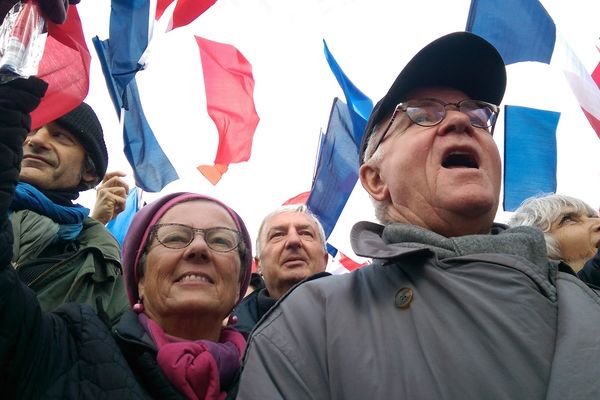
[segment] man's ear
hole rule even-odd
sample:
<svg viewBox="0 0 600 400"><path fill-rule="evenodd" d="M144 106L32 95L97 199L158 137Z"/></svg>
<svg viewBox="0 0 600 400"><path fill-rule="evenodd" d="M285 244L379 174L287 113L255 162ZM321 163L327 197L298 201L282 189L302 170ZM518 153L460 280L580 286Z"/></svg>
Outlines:
<svg viewBox="0 0 600 400"><path fill-rule="evenodd" d="M362 185L372 198L378 201L382 201L389 198L389 191L386 183L382 179L380 175L380 171L378 166L371 165L367 164L363 164L359 170L359 175Z"/></svg>
<svg viewBox="0 0 600 400"><path fill-rule="evenodd" d="M98 177L98 176L91 172L83 172L81 176L81 182L83 182L87 188L91 188L95 187L98 182L100 181Z"/></svg>
<svg viewBox="0 0 600 400"><path fill-rule="evenodd" d="M255 264L256 266L256 270L258 274L262 276L262 267L259 258L255 256L254 259Z"/></svg>

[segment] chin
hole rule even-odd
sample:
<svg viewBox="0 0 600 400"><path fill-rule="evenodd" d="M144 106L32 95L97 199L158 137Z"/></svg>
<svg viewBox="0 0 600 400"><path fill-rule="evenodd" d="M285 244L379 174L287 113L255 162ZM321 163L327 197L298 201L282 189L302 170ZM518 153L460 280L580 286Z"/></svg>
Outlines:
<svg viewBox="0 0 600 400"><path fill-rule="evenodd" d="M30 184L37 187L42 187L44 182L44 178L43 176L39 176L39 174L31 173L26 169L22 169L19 178L20 181L26 183Z"/></svg>
<svg viewBox="0 0 600 400"><path fill-rule="evenodd" d="M446 209L452 209L456 212L466 216L480 216L490 213L495 215L498 205L498 196L485 191L483 192L466 191L454 195L450 194L442 201L447 204Z"/></svg>
<svg viewBox="0 0 600 400"><path fill-rule="evenodd" d="M194 314L203 313L212 314L217 310L226 308L225 304L230 302L230 307L227 309L232 309L235 304L231 301L213 298L203 298L193 298L183 299L177 302L177 304L172 307L173 312Z"/></svg>

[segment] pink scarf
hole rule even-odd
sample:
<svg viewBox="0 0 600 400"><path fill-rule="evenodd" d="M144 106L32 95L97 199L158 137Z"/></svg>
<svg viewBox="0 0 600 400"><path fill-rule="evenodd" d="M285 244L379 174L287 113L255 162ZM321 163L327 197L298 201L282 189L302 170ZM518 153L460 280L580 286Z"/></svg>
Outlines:
<svg viewBox="0 0 600 400"><path fill-rule="evenodd" d="M226 399L227 393L220 388L227 387L231 384L239 369L246 342L243 335L234 329L228 327L223 329L218 343L206 340L187 341L166 334L157 323L148 318L146 314L141 313L138 318L152 338L158 349L157 360L159 366L171 382L175 386L190 399L199 400Z"/></svg>

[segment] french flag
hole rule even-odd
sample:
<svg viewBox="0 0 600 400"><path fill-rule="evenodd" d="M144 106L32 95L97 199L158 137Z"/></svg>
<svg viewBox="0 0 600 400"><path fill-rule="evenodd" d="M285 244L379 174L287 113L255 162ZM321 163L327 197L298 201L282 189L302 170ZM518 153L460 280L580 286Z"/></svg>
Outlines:
<svg viewBox="0 0 600 400"><path fill-rule="evenodd" d="M600 63L591 75L557 28L556 24L544 6L538 0L505 0L501 2L490 0L472 0L470 9L466 29L483 37L497 48L507 65L525 62L539 62L561 69L568 84L596 135L600 138ZM526 197L556 191L557 149L556 132L561 113L553 111L527 108L520 104L505 106L504 207L505 211L513 211Z"/></svg>
<svg viewBox="0 0 600 400"><path fill-rule="evenodd" d="M212 165L203 165L200 160L195 166L214 186L220 179L230 164L249 160L253 136L259 119L254 106L253 94L254 84L251 64L234 46L191 35L174 38L172 31L193 21L213 5L216 1L178 0L149 1L112 0L109 39L102 41L95 37L94 42L110 94L123 127L124 152L133 170L136 185L146 192L160 192L166 185L179 179L177 160L170 159L166 154L181 154L182 149L198 152L209 147L190 132L204 133L209 130L199 126L175 128L174 123L202 114L211 117L219 141ZM174 88L191 90L198 95L194 104L180 104L176 93L169 95ZM164 146L179 134L180 140L176 141L177 151L169 151ZM167 70L160 71L155 66L165 60L171 62ZM189 44L185 51L167 53L184 42ZM186 114L183 109L197 106ZM169 124L165 128L158 125L165 121ZM162 33L158 28L166 24L166 28ZM193 64L194 70L182 70ZM155 99L154 107L148 103ZM174 105L173 112L168 108Z"/></svg>
<svg viewBox="0 0 600 400"><path fill-rule="evenodd" d="M562 69L567 80L582 109L596 133L600 138L600 91L599 84L586 69L564 38L557 31L554 21L540 2L536 0L505 0L499 3L492 0L472 0L467 26L467 30L482 36L493 44L499 51L507 65L525 61L536 61L557 66Z"/></svg>

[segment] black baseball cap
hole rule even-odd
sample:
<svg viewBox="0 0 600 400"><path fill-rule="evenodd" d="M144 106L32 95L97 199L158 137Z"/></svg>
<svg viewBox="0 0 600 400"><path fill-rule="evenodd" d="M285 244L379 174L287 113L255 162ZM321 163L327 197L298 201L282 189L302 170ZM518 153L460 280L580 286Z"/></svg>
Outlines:
<svg viewBox="0 0 600 400"><path fill-rule="evenodd" d="M395 108L397 104L405 100L407 95L413 90L424 87L441 86L454 88L463 91L472 99L485 101L497 105L501 103L506 87L506 71L504 61L494 46L481 37L470 32L461 31L448 34L433 41L418 52L408 63L400 73L385 96L376 104L369 118L361 143L359 157L359 162L362 166L366 147L376 125L391 113Z"/></svg>

